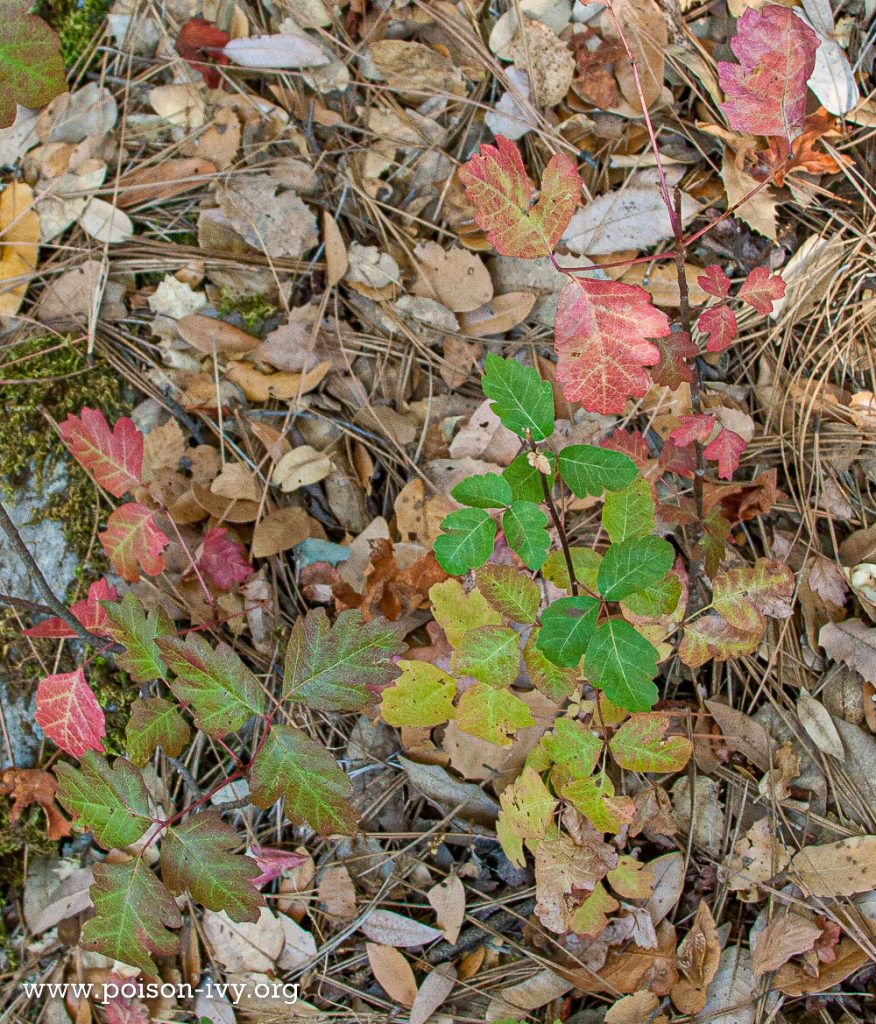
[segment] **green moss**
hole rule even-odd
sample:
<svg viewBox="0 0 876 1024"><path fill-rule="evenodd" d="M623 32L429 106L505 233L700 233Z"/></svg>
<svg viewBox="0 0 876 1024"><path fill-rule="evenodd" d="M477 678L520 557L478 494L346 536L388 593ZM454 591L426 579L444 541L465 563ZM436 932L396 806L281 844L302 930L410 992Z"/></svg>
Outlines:
<svg viewBox="0 0 876 1024"><path fill-rule="evenodd" d="M263 295L256 295L237 297L232 297L224 287L221 293L221 300L218 311L223 317L236 312L243 320L247 328L251 331L256 331L270 318L276 315L279 311L278 307Z"/></svg>
<svg viewBox="0 0 876 1024"><path fill-rule="evenodd" d="M111 422L127 409L122 383L113 370L97 361L89 368L82 347L73 346L69 340L52 337L32 339L6 348L2 377L14 383L0 384L0 463L5 467L0 491L10 496L33 471L38 492L47 472L61 459L68 465L69 481L65 491L49 499L37 518L58 520L63 524L65 535L76 553L82 556L91 548L93 556L101 552L92 545L96 522L100 515L93 485L85 472L72 461L42 410L60 422L70 413L77 413L85 405L102 410Z"/></svg>
<svg viewBox="0 0 876 1024"><path fill-rule="evenodd" d="M18 852L27 845L30 855L55 854L58 847L57 840L49 840L46 836L46 819L41 809L35 806L28 809L16 824L10 824L9 819L10 800L3 796L0 800L0 856ZM8 884L21 879L11 878L5 873L0 875L0 879ZM7 863L4 867L8 870L12 865Z"/></svg>
<svg viewBox="0 0 876 1024"><path fill-rule="evenodd" d="M44 0L38 7L38 11L57 31L61 40L61 50L65 63L69 67L75 65L84 54L88 52L95 33L100 29L110 5L110 0Z"/></svg>

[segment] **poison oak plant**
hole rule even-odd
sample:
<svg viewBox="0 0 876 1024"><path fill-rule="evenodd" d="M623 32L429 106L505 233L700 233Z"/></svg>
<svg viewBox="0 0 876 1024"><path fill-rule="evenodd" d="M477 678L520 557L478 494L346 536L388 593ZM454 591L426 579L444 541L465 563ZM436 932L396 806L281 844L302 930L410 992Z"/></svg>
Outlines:
<svg viewBox="0 0 876 1024"><path fill-rule="evenodd" d="M679 416L656 456L641 433L620 431L601 445L562 445L556 439L553 386L529 366L491 353L486 360L483 391L503 425L520 437L522 451L503 472L467 477L451 493L461 507L444 518L434 554L450 578L430 589L431 608L452 649L447 667L407 658L399 627L345 611L332 623L324 611L308 612L290 630L281 681L260 681L230 647L195 634L178 635L166 615L101 581L62 618L47 620L29 632L44 636L84 636L103 646L141 689L126 729L128 756L111 763L103 756L104 717L84 670L45 677L37 689L37 720L48 737L75 761L56 765L59 801L105 850L126 851L94 866L94 915L82 928L83 943L153 974L155 957L176 951L181 918L174 896L187 890L197 903L240 921L255 920L262 904L255 862L234 852L242 840L206 803L230 781L246 779L254 805L268 809L282 798L288 818L327 835L356 830L349 780L327 749L293 723L296 706L323 712L362 712L379 696L379 714L393 726L439 727L453 720L460 731L499 748L513 745L516 732L535 724L521 681L555 705L554 721L501 796L498 838L513 863L535 858L537 914L549 931L596 936L619 907L650 894L654 873L623 849L656 816L647 809L649 786L625 787L623 773L673 773L685 767L693 748L668 709L656 710L658 668L672 659L691 668L756 651L769 618L790 615L794 576L785 565L766 559L722 572L727 535L743 513L742 484L729 485L746 444L703 407L698 359L734 344L740 302L766 316L785 289L781 278L760 266L735 287L719 265L706 266L698 281L711 300L701 310L690 309L684 254L706 229L684 238L678 197L667 186L650 117L644 113L675 241L671 254L678 268L679 315L673 323L642 287L584 276L599 268L561 268L553 251L579 202L582 186L574 163L560 154L550 159L537 192L514 145L502 138L473 157L460 172L480 225L500 254L527 259L549 256L568 278L556 314L556 378L567 400L598 414L623 413L654 384L690 388L690 413ZM788 8L769 6L743 14L732 48L740 63L718 65L730 127L766 138L756 157L768 180L794 169L817 38ZM112 498L132 497L111 513L100 543L125 582L162 572L168 537L155 521L162 515L185 548L171 517L142 482L143 437L124 417L111 428L101 413L85 408L60 427L71 452ZM155 814L141 769L155 756L181 756L197 730L223 751L225 772L211 790L165 820ZM235 546L220 536L191 569L210 598L202 571L226 588L249 571ZM569 499L599 507L600 531L587 546L572 543L565 526ZM145 854L158 848L157 868Z"/></svg>

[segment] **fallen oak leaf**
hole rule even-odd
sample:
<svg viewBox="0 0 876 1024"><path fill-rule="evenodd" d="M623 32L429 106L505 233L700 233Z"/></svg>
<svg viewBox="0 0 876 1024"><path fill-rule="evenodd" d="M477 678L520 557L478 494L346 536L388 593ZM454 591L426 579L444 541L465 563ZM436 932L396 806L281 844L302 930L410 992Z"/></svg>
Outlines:
<svg viewBox="0 0 876 1024"><path fill-rule="evenodd" d="M25 809L35 803L39 805L45 813L47 830L46 835L49 840L56 840L71 835L71 824L63 815L55 802L57 787L54 777L42 769L27 769L11 767L5 770L0 777L0 795L10 796L12 803L8 816L9 824L14 825L19 822Z"/></svg>

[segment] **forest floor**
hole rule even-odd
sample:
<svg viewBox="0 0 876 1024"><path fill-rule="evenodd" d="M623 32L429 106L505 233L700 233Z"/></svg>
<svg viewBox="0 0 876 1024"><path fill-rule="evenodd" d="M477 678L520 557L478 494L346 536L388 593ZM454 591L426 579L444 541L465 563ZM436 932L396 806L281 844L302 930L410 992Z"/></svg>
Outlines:
<svg viewBox="0 0 876 1024"><path fill-rule="evenodd" d="M55 426L85 405L130 418L145 435L144 476L180 527L163 574L132 586L141 601L231 644L257 676L269 680L295 620L314 607L400 621L417 658L448 667L448 640L430 612L428 588L446 576L429 554L460 478L506 468L521 445L485 404L479 383L487 353L518 357L555 383L553 316L565 277L547 261L499 256L476 222L457 169L496 134L515 139L534 182L555 152L573 158L583 179L583 202L556 258L565 265L603 264L605 278L645 287L657 307L674 314L681 300L673 261L633 262L673 244L644 120L620 42L600 6L552 0L491 4L445 2L118 0L70 73L70 93L0 133L4 254L0 267L0 446L6 503L62 473L62 483L31 514L57 522L77 563L57 579L68 605L111 570L97 538L112 508L67 454ZM0 1005L5 1021L235 1020L472 1021L501 1018L617 1024L695 1020L723 1024L849 1022L876 1018L876 839L855 853L870 884L807 892L782 873L799 847L876 836L876 329L876 145L871 3L804 3L830 52L816 99L844 116L819 113L794 174L766 185L730 216L721 215L753 189L754 138L725 126L716 71L746 3L625 0L616 6L632 39L669 187L681 189L687 233L705 231L685 252L691 302L709 301L697 277L715 262L736 282L761 265L782 276L787 289L766 317L740 312L737 343L700 361L704 407L748 443L735 474L727 566L776 558L797 576L792 613L770 622L756 651L691 670L670 657L660 665L661 708L690 716L694 756L683 772L648 780L651 803L619 845L653 867L654 891L628 900L599 942L548 929L536 908L535 868L512 865L495 838L499 797L560 711L535 689L526 698L536 721L501 748L448 726L391 728L371 715L305 711L299 723L324 741L348 773L363 831L349 838L325 837L257 808L227 812L245 847L296 852L264 888L270 907L299 930L263 922L242 940L192 914L176 957L161 964L165 982L273 978L301 985L298 1004L249 992L245 999L159 997L134 1007L26 994L24 982L106 980L111 962L76 946L94 848L84 836L49 839L37 806L10 822L10 797L0 795ZM0 579L0 590L20 600L2 610L3 765L47 768L59 755L29 727L36 680L75 667L78 644L23 636L39 596ZM692 409L689 384L653 386L621 414L588 413L553 390L564 441L622 446L652 468L669 434ZM201 28L185 62L177 40L197 13L236 39L285 33L321 54L315 66L286 71L215 63L217 41ZM180 758L157 758L151 781L156 802L172 809L224 778L223 751L202 734ZM99 658L88 677L107 716L106 752L119 756L136 684ZM206 592L186 559L218 525L247 569ZM595 499L566 502L565 529L578 545L596 544ZM802 935L781 944L771 960L759 935L790 911ZM29 267L24 211L36 206L39 263ZM235 801L233 785L212 800Z"/></svg>

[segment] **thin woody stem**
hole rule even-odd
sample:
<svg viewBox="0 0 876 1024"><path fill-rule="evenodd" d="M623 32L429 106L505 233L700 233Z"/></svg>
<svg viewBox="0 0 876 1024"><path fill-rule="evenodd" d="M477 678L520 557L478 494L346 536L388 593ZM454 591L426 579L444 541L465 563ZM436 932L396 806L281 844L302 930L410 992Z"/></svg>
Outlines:
<svg viewBox="0 0 876 1024"><path fill-rule="evenodd" d="M576 577L565 527L553 500L546 475L539 472L544 500L549 510L551 518L557 531L570 582L570 588L573 595L577 596L579 592L579 583ZM530 433L528 440L532 453L538 453L537 447Z"/></svg>
<svg viewBox="0 0 876 1024"><path fill-rule="evenodd" d="M54 593L45 576L24 541L19 531L4 506L0 502L0 526L17 554L27 567L33 581L49 609L69 626L80 639L89 644L103 645L105 641L85 628Z"/></svg>

